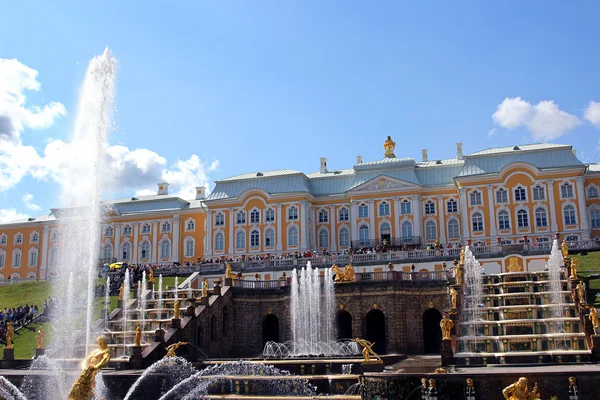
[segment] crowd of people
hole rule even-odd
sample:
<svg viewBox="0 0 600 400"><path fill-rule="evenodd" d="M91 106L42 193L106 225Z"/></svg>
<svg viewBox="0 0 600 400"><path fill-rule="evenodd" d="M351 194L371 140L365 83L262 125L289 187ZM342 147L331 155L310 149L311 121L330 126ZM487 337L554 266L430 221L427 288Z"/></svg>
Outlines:
<svg viewBox="0 0 600 400"><path fill-rule="evenodd" d="M36 316L40 314L40 311L37 305L32 305L27 304L14 307L5 307L4 309L0 309L0 340L5 341L6 339L6 333L9 323L12 323L14 329L24 326L33 321Z"/></svg>

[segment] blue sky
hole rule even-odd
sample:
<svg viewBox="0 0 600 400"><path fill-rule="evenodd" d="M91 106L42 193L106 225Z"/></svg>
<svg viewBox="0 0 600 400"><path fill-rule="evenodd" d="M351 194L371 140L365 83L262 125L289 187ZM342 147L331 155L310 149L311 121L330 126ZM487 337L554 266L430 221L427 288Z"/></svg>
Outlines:
<svg viewBox="0 0 600 400"><path fill-rule="evenodd" d="M420 149L428 148L430 160L455 156L455 142L462 141L465 154L489 147L548 141L575 145L583 162L600 162L597 146L600 135L600 103L599 2L583 1L572 3L553 1L456 2L242 1L220 2L64 1L57 4L24 1L4 3L0 28L0 59L19 61L10 68L36 70L40 90L19 89L23 97L22 109L58 104L36 123L26 120L10 146L1 144L9 138L0 134L0 219L42 213L59 204L57 182L68 167L51 164L57 160L45 156L54 141L68 140L75 116L78 92L88 61L108 45L119 61L115 122L109 141L127 161L110 196L153 192L159 179L172 179L172 192L188 196L194 186L244 172L287 168L310 172L317 171L320 157L327 157L330 168L349 168L358 154L371 161L383 157L382 143L389 134L397 143L396 156L420 159ZM0 95L23 74L15 73L9 85L0 79ZM3 116L13 109L0 99L0 130ZM16 162L19 154L28 154L33 162Z"/></svg>

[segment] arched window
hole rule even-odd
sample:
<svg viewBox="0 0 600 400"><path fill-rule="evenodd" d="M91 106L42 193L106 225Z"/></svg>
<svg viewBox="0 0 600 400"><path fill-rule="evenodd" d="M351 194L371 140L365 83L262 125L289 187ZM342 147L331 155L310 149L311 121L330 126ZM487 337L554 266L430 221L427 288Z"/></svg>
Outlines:
<svg viewBox="0 0 600 400"><path fill-rule="evenodd" d="M515 201L527 201L526 192L525 188L521 187L523 186L519 186L515 189L514 194L515 192Z"/></svg>
<svg viewBox="0 0 600 400"><path fill-rule="evenodd" d="M4 250L0 251L0 269L5 267L6 256Z"/></svg>
<svg viewBox="0 0 600 400"><path fill-rule="evenodd" d="M360 244L363 246L367 246L370 244L370 240L369 227L365 225L361 225L359 229L359 236Z"/></svg>
<svg viewBox="0 0 600 400"><path fill-rule="evenodd" d="M577 223L576 220L576 216L575 209L573 206L569 205L565 207L564 208L564 217L565 225L574 225Z"/></svg>
<svg viewBox="0 0 600 400"><path fill-rule="evenodd" d="M20 249L16 249L14 250L13 251L13 268L17 268L21 266L21 251Z"/></svg>
<svg viewBox="0 0 600 400"><path fill-rule="evenodd" d="M50 266L54 266L57 265L58 261L58 250L57 248L53 248L50 250L49 259L49 264Z"/></svg>
<svg viewBox="0 0 600 400"><path fill-rule="evenodd" d="M246 222L246 215L245 211L241 210L236 214L236 224L245 224Z"/></svg>
<svg viewBox="0 0 600 400"><path fill-rule="evenodd" d="M15 240L15 244L22 244L23 240L23 238L22 234L18 233L17 235L16 233Z"/></svg>
<svg viewBox="0 0 600 400"><path fill-rule="evenodd" d="M215 235L215 242L214 247L216 251L223 251L224 249L224 237L223 233L220 233L220 232Z"/></svg>
<svg viewBox="0 0 600 400"><path fill-rule="evenodd" d="M193 238L186 238L185 241L185 251L184 253L186 258L190 258L194 256L195 248L195 242Z"/></svg>
<svg viewBox="0 0 600 400"><path fill-rule="evenodd" d="M319 239L318 245L319 249L324 248L328 248L329 246L329 235L327 230L322 228L319 232L318 237L318 241Z"/></svg>
<svg viewBox="0 0 600 400"><path fill-rule="evenodd" d="M390 215L390 206L388 202L384 201L379 204L379 215L382 216L386 216Z"/></svg>
<svg viewBox="0 0 600 400"><path fill-rule="evenodd" d="M298 218L298 209L297 207L292 205L288 209L288 220L297 220Z"/></svg>
<svg viewBox="0 0 600 400"><path fill-rule="evenodd" d="M404 222L403 222L401 227L402 233L402 237L404 238L408 238L413 236L412 222L406 221Z"/></svg>
<svg viewBox="0 0 600 400"><path fill-rule="evenodd" d="M161 232L166 233L171 231L171 223L169 222L163 222Z"/></svg>
<svg viewBox="0 0 600 400"><path fill-rule="evenodd" d="M428 215L432 215L436 213L435 208L435 203L430 200L426 203L425 204L425 214Z"/></svg>
<svg viewBox="0 0 600 400"><path fill-rule="evenodd" d="M448 222L448 237L451 238L458 238L460 237L459 224L457 220L455 219L450 219Z"/></svg>
<svg viewBox="0 0 600 400"><path fill-rule="evenodd" d="M569 183L564 183L566 184L561 185L561 198L573 198L574 196L573 190L573 186Z"/></svg>
<svg viewBox="0 0 600 400"><path fill-rule="evenodd" d="M598 189L594 186L590 186L588 189L588 198L598 198Z"/></svg>
<svg viewBox="0 0 600 400"><path fill-rule="evenodd" d="M108 237L112 237L114 233L114 228L111 226L107 226L104 230L104 236Z"/></svg>
<svg viewBox="0 0 600 400"><path fill-rule="evenodd" d="M411 214L411 202L407 201L409 200L404 200L401 204L401 214Z"/></svg>
<svg viewBox="0 0 600 400"><path fill-rule="evenodd" d="M141 250L140 256L142 260L149 260L151 256L151 245L149 241L143 241L141 244Z"/></svg>
<svg viewBox="0 0 600 400"><path fill-rule="evenodd" d="M340 229L339 234L339 243L341 247L348 247L350 244L349 233L349 229L344 227Z"/></svg>
<svg viewBox="0 0 600 400"><path fill-rule="evenodd" d="M339 221L348 221L349 219L349 213L348 208L344 207L343 207L339 209Z"/></svg>
<svg viewBox="0 0 600 400"><path fill-rule="evenodd" d="M238 231L236 235L236 249L245 249L246 245L246 239L245 232L243 231Z"/></svg>
<svg viewBox="0 0 600 400"><path fill-rule="evenodd" d="M29 264L27 264L31 267L36 267L38 263L38 253L37 249L34 248L29 251Z"/></svg>
<svg viewBox="0 0 600 400"><path fill-rule="evenodd" d="M267 229L265 232L265 247L270 247L275 246L275 234L273 229Z"/></svg>
<svg viewBox="0 0 600 400"><path fill-rule="evenodd" d="M225 221L225 218L223 213L222 212L218 212L215 216L215 226L223 226Z"/></svg>
<svg viewBox="0 0 600 400"><path fill-rule="evenodd" d="M161 244L161 258L170 258L171 254L171 245L170 241L166 240L163 240Z"/></svg>
<svg viewBox="0 0 600 400"><path fill-rule="evenodd" d="M473 232L478 232L483 231L483 218L481 214L482 213L477 212L472 215L472 228Z"/></svg>
<svg viewBox="0 0 600 400"><path fill-rule="evenodd" d="M367 218L369 215L368 211L369 213L368 205L364 203L358 206L359 216L357 217L362 218Z"/></svg>
<svg viewBox="0 0 600 400"><path fill-rule="evenodd" d="M435 222L433 221L428 221L426 224L425 228L426 234L426 240L436 240L437 238L437 227Z"/></svg>
<svg viewBox="0 0 600 400"><path fill-rule="evenodd" d="M318 222L321 223L327 223L328 221L328 211L323 209L318 212Z"/></svg>
<svg viewBox="0 0 600 400"><path fill-rule="evenodd" d="M291 227L288 231L288 246L297 246L298 244L298 231L297 227Z"/></svg>
<svg viewBox="0 0 600 400"><path fill-rule="evenodd" d="M189 219L186 224L186 230L189 231L194 231L195 229L195 221L193 219Z"/></svg>
<svg viewBox="0 0 600 400"><path fill-rule="evenodd" d="M498 217L498 225L500 230L506 230L510 229L510 217L508 213L508 212L503 210L499 212Z"/></svg>
<svg viewBox="0 0 600 400"><path fill-rule="evenodd" d="M260 223L260 211L256 209L255 209L250 212L250 223Z"/></svg>
<svg viewBox="0 0 600 400"><path fill-rule="evenodd" d="M130 242L125 242L122 246L122 260L131 260L131 251L132 247Z"/></svg>
<svg viewBox="0 0 600 400"><path fill-rule="evenodd" d="M36 280L37 278L37 274L34 272L29 272L27 276L27 279L32 280Z"/></svg>
<svg viewBox="0 0 600 400"><path fill-rule="evenodd" d="M30 239L30 243L38 243L39 241L39 234L36 232L35 232L31 234Z"/></svg>
<svg viewBox="0 0 600 400"><path fill-rule="evenodd" d="M125 225L123 228L123 235L126 236L131 235L132 233L132 226L130 225Z"/></svg>
<svg viewBox="0 0 600 400"><path fill-rule="evenodd" d="M260 235L258 230L252 230L250 234L250 247L255 248L260 246Z"/></svg>
<svg viewBox="0 0 600 400"><path fill-rule="evenodd" d="M451 199L447 201L447 213L457 213L458 209L457 205L457 201L455 199Z"/></svg>
<svg viewBox="0 0 600 400"><path fill-rule="evenodd" d="M149 223L145 223L142 227L142 234L150 234L151 232L151 225Z"/></svg>
<svg viewBox="0 0 600 400"><path fill-rule="evenodd" d="M470 193L470 199L471 205L481 205L482 203L482 199L481 192L477 191L479 190L475 190Z"/></svg>
<svg viewBox="0 0 600 400"><path fill-rule="evenodd" d="M545 209L541 207L538 207L535 211L536 228L537 227L546 227L548 226L547 219L547 214Z"/></svg>
<svg viewBox="0 0 600 400"><path fill-rule="evenodd" d="M596 230L600 228L600 210L594 209L596 210L590 210L590 215L589 213L590 219L590 224L591 228Z"/></svg>
<svg viewBox="0 0 600 400"><path fill-rule="evenodd" d="M522 209L517 212L517 224L519 228L525 228L529 227L528 213L527 211Z"/></svg>
<svg viewBox="0 0 600 400"><path fill-rule="evenodd" d="M3 233L0 237L0 245L6 245L7 243L7 236L4 234Z"/></svg>
<svg viewBox="0 0 600 400"><path fill-rule="evenodd" d="M272 208L268 208L265 212L265 222L271 222L275 221L275 210Z"/></svg>
<svg viewBox="0 0 600 400"><path fill-rule="evenodd" d="M108 259L112 258L113 250L112 244L104 244L102 248L102 258L104 259Z"/></svg>

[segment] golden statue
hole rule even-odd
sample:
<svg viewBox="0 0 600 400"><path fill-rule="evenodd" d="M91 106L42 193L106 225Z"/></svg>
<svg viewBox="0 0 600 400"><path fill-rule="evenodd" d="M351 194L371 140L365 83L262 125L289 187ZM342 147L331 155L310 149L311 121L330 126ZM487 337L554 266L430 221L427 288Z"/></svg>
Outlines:
<svg viewBox="0 0 600 400"><path fill-rule="evenodd" d="M179 342L170 345L166 348L167 352L164 358L176 357L176 350L180 347L189 343L187 342Z"/></svg>
<svg viewBox="0 0 600 400"><path fill-rule="evenodd" d="M12 322L7 323L7 329L5 337L6 339L6 344L5 348L8 349L13 349L14 332L14 327Z"/></svg>
<svg viewBox="0 0 600 400"><path fill-rule="evenodd" d="M331 269L335 275L334 283L335 282L343 282L344 276L344 275L340 268L335 264L333 264L331 268Z"/></svg>
<svg viewBox="0 0 600 400"><path fill-rule="evenodd" d="M516 257L510 257L509 260L509 264L507 267L508 272L522 272L523 270L523 266L519 265L519 259Z"/></svg>
<svg viewBox="0 0 600 400"><path fill-rule="evenodd" d="M154 283L155 281L153 268L151 266L149 269L149 282Z"/></svg>
<svg viewBox="0 0 600 400"><path fill-rule="evenodd" d="M202 283L202 297L208 297L208 288L209 284L207 278L204 278L203 282Z"/></svg>
<svg viewBox="0 0 600 400"><path fill-rule="evenodd" d="M179 300L176 300L174 304L174 319L180 319L180 304Z"/></svg>
<svg viewBox="0 0 600 400"><path fill-rule="evenodd" d="M385 151L384 156L387 157L391 158L395 158L394 150L396 146L396 143L392 140L391 136L387 136L387 140L383 143L383 146Z"/></svg>
<svg viewBox="0 0 600 400"><path fill-rule="evenodd" d="M372 356L378 361L382 361L380 357L373 351L372 346L375 344L363 339L358 338L351 340L356 343L357 343L363 347L362 354L364 358L364 362L368 362L371 361L371 356Z"/></svg>
<svg viewBox="0 0 600 400"><path fill-rule="evenodd" d="M450 290L451 301L452 305L452 309L456 309L457 307L457 297L458 293L455 288L452 287Z"/></svg>
<svg viewBox="0 0 600 400"><path fill-rule="evenodd" d="M225 276L226 279L234 279L237 277L232 273L230 264L228 263L226 263L226 267Z"/></svg>
<svg viewBox="0 0 600 400"><path fill-rule="evenodd" d="M570 399L577 398L578 398L579 392L577 385L576 378L572 376L568 378L569 387L568 385L568 387Z"/></svg>
<svg viewBox="0 0 600 400"><path fill-rule="evenodd" d="M474 382L472 378L467 378L466 380L465 395L466 399L469 400L474 400L475 398L475 391Z"/></svg>
<svg viewBox="0 0 600 400"><path fill-rule="evenodd" d="M68 400L88 400L93 393L95 385L95 378L98 371L109 363L110 359L110 352L108 346L108 339L102 335L98 337L97 341L99 348L93 351L84 362L82 372L73 385L68 396Z"/></svg>
<svg viewBox="0 0 600 400"><path fill-rule="evenodd" d="M42 328L39 328L37 332L36 338L37 342L37 349L44 349L45 335L45 333Z"/></svg>
<svg viewBox="0 0 600 400"><path fill-rule="evenodd" d="M537 384L535 384L533 389L530 391L528 387L528 379L524 377L520 377L518 381L506 387L502 392L506 400L529 400L540 399L539 394L537 391Z"/></svg>
<svg viewBox="0 0 600 400"><path fill-rule="evenodd" d="M595 335L599 324L598 317L597 309L595 307L591 307L590 309L589 316L588 316L592 323L593 329Z"/></svg>
<svg viewBox="0 0 600 400"><path fill-rule="evenodd" d="M464 266L465 260L465 249L466 248L462 247L460 253L460 265L463 266Z"/></svg>
<svg viewBox="0 0 600 400"><path fill-rule="evenodd" d="M454 270L454 272L456 280L456 284L461 285L463 282L463 270L462 265L459 265L456 260L453 267L450 268Z"/></svg>
<svg viewBox="0 0 600 400"><path fill-rule="evenodd" d="M440 326L442 333L442 339L445 340L450 340L451 338L451 331L454 326L454 322L446 316L448 314L444 314L442 319L440 322Z"/></svg>
<svg viewBox="0 0 600 400"><path fill-rule="evenodd" d="M570 265L571 269L571 276L569 276L573 279L577 279L578 260L577 258L573 258L571 261Z"/></svg>
<svg viewBox="0 0 600 400"><path fill-rule="evenodd" d="M352 264L350 264L346 266L344 270L344 278L343 278L345 282L354 282L355 280L355 272L353 267Z"/></svg>
<svg viewBox="0 0 600 400"><path fill-rule="evenodd" d="M122 301L124 297L124 283L122 283L119 290L119 300L121 300Z"/></svg>
<svg viewBox="0 0 600 400"><path fill-rule="evenodd" d="M569 253L569 249L568 244L565 239L562 243L561 246L561 250L563 258L567 258Z"/></svg>
<svg viewBox="0 0 600 400"><path fill-rule="evenodd" d="M586 286L582 279L576 287L577 292L580 304L586 304Z"/></svg>
<svg viewBox="0 0 600 400"><path fill-rule="evenodd" d="M431 378L428 381L429 387L430 388L428 388L430 392L436 390L436 383L435 379Z"/></svg>
<svg viewBox="0 0 600 400"><path fill-rule="evenodd" d="M135 331L135 346L140 347L141 345L141 340L142 332L141 325L139 324L137 324Z"/></svg>

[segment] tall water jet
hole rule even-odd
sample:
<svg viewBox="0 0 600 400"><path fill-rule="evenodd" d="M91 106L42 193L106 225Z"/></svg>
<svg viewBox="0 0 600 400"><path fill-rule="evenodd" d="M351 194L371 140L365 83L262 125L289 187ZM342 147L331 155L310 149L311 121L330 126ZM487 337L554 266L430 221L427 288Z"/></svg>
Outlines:
<svg viewBox="0 0 600 400"><path fill-rule="evenodd" d="M110 276L107 276L106 282L105 299L104 309L105 311L105 329L108 330L108 325L110 310Z"/></svg>
<svg viewBox="0 0 600 400"><path fill-rule="evenodd" d="M484 311L481 310L483 299L483 268L476 259L469 246L466 245L464 255L464 279L465 283L464 288L464 294L463 321L462 326L465 326L467 330L466 336L472 336L476 337L481 334L480 330L482 327L475 322L481 320ZM477 347L477 339L474 340L475 347Z"/></svg>
<svg viewBox="0 0 600 400"><path fill-rule="evenodd" d="M557 333L565 333L565 326L563 318L564 306L564 301L563 286L561 272L563 261L562 253L557 238L553 242L552 248L546 267L548 271L548 276L550 283L550 287L551 317L553 318L554 332Z"/></svg>
<svg viewBox="0 0 600 400"><path fill-rule="evenodd" d="M49 274L56 277L55 289L55 297L62 300L62 309L67 309L69 304L78 307L85 307L84 312L76 315L86 315L61 329L73 331L83 326L85 334L85 354L87 355L91 341L91 331L95 280L99 255L100 228L103 215L100 204L102 192L101 171L105 162L106 137L111 121L114 97L114 88L116 69L116 61L107 47L102 54L93 58L89 63L80 93L77 115L71 140L66 146L69 151L68 167L69 173L62 183L62 201L71 202L70 206L52 211L59 222L59 228L54 242L58 239L59 265ZM66 299L68 276L72 273L79 289L74 291Z"/></svg>

